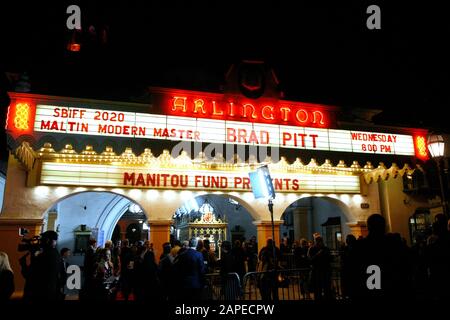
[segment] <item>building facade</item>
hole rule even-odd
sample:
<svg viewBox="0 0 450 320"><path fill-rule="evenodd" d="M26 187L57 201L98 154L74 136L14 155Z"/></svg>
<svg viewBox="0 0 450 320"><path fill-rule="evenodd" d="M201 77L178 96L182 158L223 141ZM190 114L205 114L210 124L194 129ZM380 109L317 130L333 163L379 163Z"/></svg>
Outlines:
<svg viewBox="0 0 450 320"><path fill-rule="evenodd" d="M217 197L232 203L238 213L241 207L248 215L245 230L250 222L256 234L246 234L246 238L255 235L260 249L272 237L271 216L265 199L254 199L248 174L263 164L268 164L276 191L273 209L276 242L286 233L291 239L310 238L314 232L324 233L329 244L345 241L346 235L364 236L367 232L365 221L370 214L379 213L387 219L388 231L397 232L410 241L410 218L417 209L430 207L429 199L418 193L407 192L408 183L424 173L420 164L427 158L426 130L406 128L376 127L367 123L346 123L340 120L340 109L336 107L283 100L270 93L266 96L252 97L236 90L223 93L213 93L151 87L151 101L147 103L116 102L20 93L12 93L7 122L9 156L3 206L0 216L0 249L8 253L16 274L20 274L18 260L22 254L16 250L20 241L19 228L27 228L32 236L46 230L57 230L60 235L60 246L75 247L76 232L82 235L82 225L101 244L113 238L114 231L124 213L129 212L130 204L137 204L145 217L150 239L158 257L162 251L162 244L170 240L175 213L193 199ZM22 289L23 279L16 277L18 291ZM233 227L234 232L239 235L239 228ZM82 264L82 255L75 262Z"/></svg>

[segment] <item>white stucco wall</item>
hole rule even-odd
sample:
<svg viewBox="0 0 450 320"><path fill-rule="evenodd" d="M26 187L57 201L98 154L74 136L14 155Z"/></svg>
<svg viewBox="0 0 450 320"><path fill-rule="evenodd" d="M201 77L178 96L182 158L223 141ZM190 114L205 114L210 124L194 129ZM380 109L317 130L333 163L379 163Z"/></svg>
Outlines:
<svg viewBox="0 0 450 320"><path fill-rule="evenodd" d="M119 195L105 192L84 192L69 196L56 203L45 216L48 222L48 214L56 214L57 218L54 224L54 228L59 232L58 249L66 247L73 251L75 247L75 243L74 230L78 229L81 225L86 225L87 229L98 230L92 234L97 234L97 239L100 244L111 237L113 229L118 220L127 209L130 203L130 200ZM82 264L82 256L73 256L71 263ZM45 228L52 228L53 226L46 225Z"/></svg>
<svg viewBox="0 0 450 320"><path fill-rule="evenodd" d="M0 208L4 207L3 206L4 193L5 189L6 178L1 174L0 175Z"/></svg>

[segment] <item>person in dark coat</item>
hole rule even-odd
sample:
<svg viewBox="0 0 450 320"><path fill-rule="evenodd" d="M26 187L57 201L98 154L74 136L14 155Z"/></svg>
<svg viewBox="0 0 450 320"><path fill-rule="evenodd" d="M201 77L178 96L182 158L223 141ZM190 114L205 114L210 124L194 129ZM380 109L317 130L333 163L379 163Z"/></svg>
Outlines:
<svg viewBox="0 0 450 320"><path fill-rule="evenodd" d="M315 236L315 244L310 248L308 252L308 256L311 262L312 270L311 279L314 292L314 296L315 300L320 300L323 298L327 300L331 299L331 263L332 257L329 248L324 245L323 237L319 236Z"/></svg>
<svg viewBox="0 0 450 320"><path fill-rule="evenodd" d="M56 246L58 235L55 231L46 231L41 236L41 242L40 240L41 250L37 254L32 257L30 265L22 265L22 272L28 283L26 295L24 292L24 299L31 301L55 301L61 299L60 291L61 275L60 268L61 258L59 253L56 249Z"/></svg>
<svg viewBox="0 0 450 320"><path fill-rule="evenodd" d="M235 293L232 292L231 288L229 288L227 284L228 274L231 273L236 272L235 267L234 259L232 253L231 242L227 241L223 241L221 248L220 270L221 282L222 294L225 300L233 300L237 298Z"/></svg>
<svg viewBox="0 0 450 320"><path fill-rule="evenodd" d="M14 275L9 262L8 255L4 252L0 252L0 303L9 300L13 293L15 289L14 282Z"/></svg>
<svg viewBox="0 0 450 320"><path fill-rule="evenodd" d="M256 237L252 236L249 242L246 242L245 252L247 257L247 266L248 272L252 272L256 271L256 267L258 259L258 250L257 246Z"/></svg>
<svg viewBox="0 0 450 320"><path fill-rule="evenodd" d="M246 254L242 246L242 244L240 240L236 240L233 247L231 251L231 254L233 258L233 271L237 273L242 285L243 278L246 272L246 268L245 264L246 258Z"/></svg>
<svg viewBox="0 0 450 320"><path fill-rule="evenodd" d="M259 259L258 272L263 272L258 280L258 284L260 291L261 296L263 301L276 301L279 299L278 294L277 274L276 270L279 270L279 263L281 256L280 249L274 245L273 240L269 238L267 241L266 246L261 249L259 255Z"/></svg>
<svg viewBox="0 0 450 320"><path fill-rule="evenodd" d="M127 239L122 242L120 257L121 266L120 277L120 284L121 290L125 300L128 300L131 293L133 289L134 268L134 264L135 256L132 249L129 245L129 241Z"/></svg>
<svg viewBox="0 0 450 320"><path fill-rule="evenodd" d="M150 242L146 240L143 246L143 250L138 257L136 265L136 300L141 301L153 301L158 300L162 298L160 291L157 274L158 270L155 258L154 252L150 250Z"/></svg>
<svg viewBox="0 0 450 320"><path fill-rule="evenodd" d="M97 243L96 239L90 239L88 248L86 250L84 260L83 268L84 280L84 284L80 293L80 299L91 299L90 293L94 290L93 287L95 282L94 277L95 269L95 265L97 261L96 251L96 247Z"/></svg>
<svg viewBox="0 0 450 320"><path fill-rule="evenodd" d="M204 263L203 256L200 252L196 251L197 239L193 238L189 243L189 248L177 256L174 265L175 276L177 277L177 284L179 295L177 298L180 300L190 300L197 301L201 299L202 290L204 285L205 264Z"/></svg>
<svg viewBox="0 0 450 320"><path fill-rule="evenodd" d="M377 302L403 299L407 300L412 290L409 290L410 279L409 254L408 249L401 240L400 236L395 234L386 234L386 222L383 216L376 214L372 214L367 220L368 236L355 242L355 249L349 259L356 265L351 269L355 270L354 277L355 288L351 289L354 296L353 300L373 301ZM370 276L367 271L370 266L376 266L380 269L381 288L374 290L369 288L367 284L368 277Z"/></svg>

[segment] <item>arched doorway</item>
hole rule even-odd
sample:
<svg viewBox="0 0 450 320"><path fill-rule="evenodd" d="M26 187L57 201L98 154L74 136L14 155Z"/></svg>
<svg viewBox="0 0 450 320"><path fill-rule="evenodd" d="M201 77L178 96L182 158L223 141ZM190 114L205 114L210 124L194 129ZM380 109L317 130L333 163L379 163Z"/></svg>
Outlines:
<svg viewBox="0 0 450 320"><path fill-rule="evenodd" d="M112 239L116 226L120 224L120 219L130 213L130 208L139 208L136 220L132 220L129 224L136 223L143 225L138 228L141 236L146 234L147 239L149 230L147 224L148 216L139 205L128 197L113 192L101 191L87 191L69 195L60 199L45 212L44 217L44 231L49 230L54 230L58 232L59 236L57 249L68 248L74 253L70 263L73 264L83 265L84 252L89 238L93 238L97 239L98 246L103 246L106 241ZM120 226L119 235L127 231L126 227Z"/></svg>
<svg viewBox="0 0 450 320"><path fill-rule="evenodd" d="M344 202L336 198L325 196L309 196L297 200L287 207L281 218L284 222L280 228L280 234L282 238L287 238L290 246L294 241L302 239L312 240L315 233L319 234L323 237L326 244L331 250L338 250L345 238L351 231L347 224L349 215L349 208Z"/></svg>

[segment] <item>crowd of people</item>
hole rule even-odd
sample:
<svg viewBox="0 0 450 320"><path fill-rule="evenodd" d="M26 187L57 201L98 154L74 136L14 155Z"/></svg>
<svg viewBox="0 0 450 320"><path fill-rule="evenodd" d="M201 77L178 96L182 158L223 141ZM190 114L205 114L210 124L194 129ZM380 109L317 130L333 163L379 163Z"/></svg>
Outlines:
<svg viewBox="0 0 450 320"><path fill-rule="evenodd" d="M257 276L257 284L262 300L277 300L281 269L293 268L300 270L301 280L300 285L303 296L317 300L335 299L332 283L333 266L338 261L342 297L357 301L363 299L377 299L442 298L450 296L450 225L444 215L437 215L430 236L417 238L413 246L409 247L399 234L386 232L386 222L382 216L375 214L367 219L368 235L357 239L350 234L337 254L326 247L322 235L315 233L311 242L304 239L292 242L284 237L279 248L274 246L272 239L268 239L266 244L259 252L255 236L247 241L223 241L219 260L208 240L173 241L165 243L157 263L152 243L148 241L130 244L128 240L115 244L108 240L103 247L98 247L95 239L90 240L84 259L82 288L79 293L79 300L117 300L156 301L199 300L203 298L206 273L220 274L223 291L227 283L227 276L231 273L236 274L241 287L245 275L252 271ZM39 254L25 255L20 261L23 275L26 281L23 299L28 300L65 300L68 260L71 253L69 249L56 250L57 232L47 231L42 236ZM13 273L6 254L0 251L0 299L7 300L14 291ZM367 283L374 281L372 265L380 269L379 284L374 286ZM294 265L286 265L285 256L293 257ZM28 264L27 255L31 258Z"/></svg>
<svg viewBox="0 0 450 320"><path fill-rule="evenodd" d="M313 235L314 241L304 239L290 243L284 238L281 244L281 260L289 254L293 256L295 268L311 270L302 274L301 291L307 297L312 296L316 300L337 298L336 288L332 285L332 275L334 271L335 280L339 281L339 297L353 300L396 299L442 299L450 297L450 221L442 214L437 214L429 234L423 233L416 233L413 246L408 246L406 240L402 238L399 233L386 233L386 221L380 214L374 214L367 219L368 236L357 238L351 234L346 237L346 241L334 252L325 246L323 238L317 233ZM369 285L368 282L376 282L371 266L376 266L380 271L380 280L377 286Z"/></svg>

